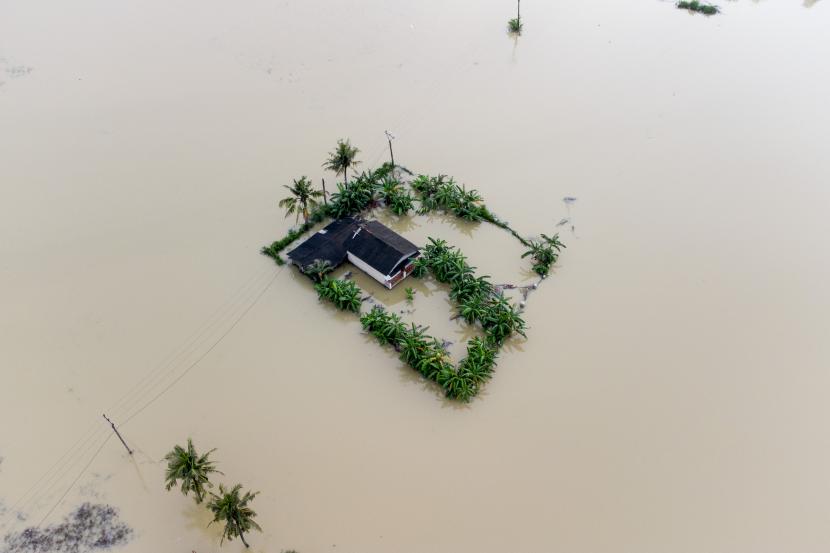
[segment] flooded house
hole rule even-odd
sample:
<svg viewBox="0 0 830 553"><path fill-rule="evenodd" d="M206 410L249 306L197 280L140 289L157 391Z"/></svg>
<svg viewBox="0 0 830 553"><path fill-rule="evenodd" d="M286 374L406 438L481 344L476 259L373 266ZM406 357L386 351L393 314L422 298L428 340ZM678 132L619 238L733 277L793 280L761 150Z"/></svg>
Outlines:
<svg viewBox="0 0 830 553"><path fill-rule="evenodd" d="M418 247L378 221L365 221L353 218L342 218L334 221L314 234L286 255L289 260L303 270L317 260L326 261L334 268L347 261L351 263L390 290L412 272L414 259L420 255Z"/></svg>

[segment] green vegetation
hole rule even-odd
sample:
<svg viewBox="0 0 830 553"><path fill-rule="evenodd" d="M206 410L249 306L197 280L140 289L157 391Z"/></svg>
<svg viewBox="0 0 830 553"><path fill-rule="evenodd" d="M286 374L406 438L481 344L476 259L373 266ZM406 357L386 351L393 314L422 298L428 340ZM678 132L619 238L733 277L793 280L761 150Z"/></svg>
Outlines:
<svg viewBox="0 0 830 553"><path fill-rule="evenodd" d="M326 274L330 273L334 268L328 260L315 259L312 263L303 268L303 272L311 277L313 281L318 282L322 281Z"/></svg>
<svg viewBox="0 0 830 553"><path fill-rule="evenodd" d="M363 172L350 183L337 183L337 191L331 196L330 212L333 217L338 218L356 215L365 210L375 203L379 184L379 180L373 172Z"/></svg>
<svg viewBox="0 0 830 553"><path fill-rule="evenodd" d="M467 344L467 355L463 361L459 364L459 372L463 374L468 374L470 379L474 381L478 387L490 379L496 362L497 350L479 337L473 337Z"/></svg>
<svg viewBox="0 0 830 553"><path fill-rule="evenodd" d="M492 376L498 351L512 335L525 336L526 324L516 306L506 299L500 287L492 284L487 276L479 276L460 250L439 239L429 238L429 242L414 261L412 277L421 278L431 275L436 281L448 285L450 298L456 306L458 316L468 324L479 326L484 336L468 340L466 356L454 367L443 342L426 334L428 329L414 324L407 326L399 316L377 305L360 317L363 328L375 336L382 345L392 345L399 353L400 359L429 379L440 385L449 398L468 402ZM419 214L438 212L472 223L487 222L509 232L527 249L521 258L531 257L534 272L546 277L564 247L556 234L552 237L542 234L540 240L528 240L489 210L477 190L458 185L451 177L419 175L406 183L397 178L396 168L409 175L414 175L406 168L386 162L376 169L362 172L348 182L348 170L358 164L355 158L359 151L346 140L339 140L337 148L322 166L345 176L327 205L318 205L305 176L293 184L291 197L280 203L292 213L304 213L304 223L261 251L283 264L280 252L317 224L329 218L356 216L381 205L397 216L405 216L416 208ZM332 302L339 309L359 314L362 304L360 288L352 281L329 277L333 267L326 261L316 260L301 270L313 279L319 297ZM408 303L414 302L415 289L405 288ZM514 22L521 31L521 21L518 17Z"/></svg>
<svg viewBox="0 0 830 553"><path fill-rule="evenodd" d="M685 9L694 12L698 12L707 15L713 15L719 13L719 9L716 5L702 3L696 0L690 1L681 1L676 4L678 9Z"/></svg>
<svg viewBox="0 0 830 553"><path fill-rule="evenodd" d="M439 384L450 399L468 401L477 394L482 384L491 378L496 358L496 348L479 337L472 338L467 345L467 355L459 364L458 368L453 366L445 349L440 341L433 337L426 335L426 329L413 324L408 328L396 314L387 312L383 307L375 306L372 310L361 317L361 322L365 330L374 335L382 345L391 344L400 354L400 359L419 372L425 378Z"/></svg>
<svg viewBox="0 0 830 553"><path fill-rule="evenodd" d="M230 541L239 536L246 548L250 546L245 539L244 533L253 530L261 531L261 527L253 520L256 514L248 505L260 492L246 492L240 496L242 486L237 484L227 491L221 483L219 484L219 495L213 494L208 506L214 517L210 524L217 522L224 523L222 542L226 539Z"/></svg>
<svg viewBox="0 0 830 553"><path fill-rule="evenodd" d="M261 253L273 258L279 265L283 265L284 263L279 255L279 253L299 238L316 224L325 220L331 212L331 206L319 205L310 213L307 221L295 229L290 230L286 236L261 249Z"/></svg>
<svg viewBox="0 0 830 553"><path fill-rule="evenodd" d="M348 170L361 162L355 159L360 150L351 145L349 139L344 140L340 138L334 151L330 153L328 159L323 163L322 167L328 170L334 171L336 175L343 175L345 183L348 183Z"/></svg>
<svg viewBox="0 0 830 553"><path fill-rule="evenodd" d="M304 223L308 223L309 217L309 208L316 208L319 204L316 199L323 197L323 192L319 190L314 190L312 184L304 175L298 180L294 178L292 186L284 185L292 194L279 202L279 207L286 209L286 217L296 213L295 223L298 219L301 213L304 218Z"/></svg>
<svg viewBox="0 0 830 553"><path fill-rule="evenodd" d="M517 0L517 17L508 21L508 28L509 32L517 34L521 34L523 26L521 22L520 1L521 0Z"/></svg>
<svg viewBox="0 0 830 553"><path fill-rule="evenodd" d="M325 277L315 285L319 298L328 300L335 304L336 307L342 310L354 312L359 312L361 303L361 290L355 283L349 280L335 279L329 277Z"/></svg>
<svg viewBox="0 0 830 553"><path fill-rule="evenodd" d="M456 248L449 247L444 240L429 238L429 244L423 249L421 261L429 270L437 281L450 285L450 298L459 306L459 315L471 324L478 321L481 325L491 345L499 346L514 333L524 336L525 323L514 306L509 303L502 294L497 292L486 276L476 276L474 267L469 266L463 253Z"/></svg>
<svg viewBox="0 0 830 553"><path fill-rule="evenodd" d="M247 506L259 492L248 492L240 496L241 485L237 484L228 491L220 483L218 495L206 490L211 487L208 476L213 473L223 474L215 469L215 463L208 458L215 448L202 455L197 454L190 438L188 438L186 448L177 445L164 458L168 463L165 478L165 486L168 491L181 482L181 492L186 495L190 492L194 492L196 504L201 504L208 492L211 495L206 507L215 515L212 522L224 522L222 541L239 537L247 548L249 546L244 537L244 533L253 529L261 531L260 527L253 519L257 514Z"/></svg>
<svg viewBox="0 0 830 553"><path fill-rule="evenodd" d="M397 315L377 306L360 318L363 328L375 336L381 344L392 344L400 354L400 358L426 378L439 384L449 398L467 402L476 395L481 387L492 375L498 348L513 334L525 335L525 323L514 306L489 282L488 277L475 275L475 268L468 265L465 256L456 248L451 247L443 240L430 238L420 257L416 260L414 273L424 277L429 271L436 280L450 285L450 297L457 305L461 315L468 324L480 323L485 338L475 337L467 343L467 355L456 368L451 362L448 354L440 341L426 334L427 329L413 324L408 328Z"/></svg>
<svg viewBox="0 0 830 553"><path fill-rule="evenodd" d="M380 194L385 204L391 212L398 216L402 216L407 214L414 209L414 201L409 191L405 189L401 182L391 177L387 176L380 181Z"/></svg>
<svg viewBox="0 0 830 553"><path fill-rule="evenodd" d="M420 175L411 182L411 187L419 196L420 209L418 213L423 214L438 210L455 215L465 220L475 222L483 220L489 220L492 216L482 202L482 198L476 190L467 191L465 187L458 186L451 177L440 175L436 177L431 177L424 175Z"/></svg>
<svg viewBox="0 0 830 553"><path fill-rule="evenodd" d="M387 312L383 307L376 305L368 312L363 315L360 320L364 330L372 333L378 340L381 345L391 344L397 347L407 330L406 326L397 314Z"/></svg>
<svg viewBox="0 0 830 553"><path fill-rule="evenodd" d="M193 491L196 504L202 503L206 493L206 488L213 487L208 478L211 473L220 473L216 470L214 462L209 459L210 454L216 449L211 450L202 455L197 454L191 439L188 437L186 449L178 445L163 458L168 462L165 478L165 487L168 491L180 483L182 494L187 495Z"/></svg>
<svg viewBox="0 0 830 553"><path fill-rule="evenodd" d="M561 249L567 247L560 242L558 234L555 234L552 238L542 233L540 241L529 240L529 249L521 256L524 258L531 255L534 263L533 270L539 275L544 277L548 275L551 267L557 260Z"/></svg>

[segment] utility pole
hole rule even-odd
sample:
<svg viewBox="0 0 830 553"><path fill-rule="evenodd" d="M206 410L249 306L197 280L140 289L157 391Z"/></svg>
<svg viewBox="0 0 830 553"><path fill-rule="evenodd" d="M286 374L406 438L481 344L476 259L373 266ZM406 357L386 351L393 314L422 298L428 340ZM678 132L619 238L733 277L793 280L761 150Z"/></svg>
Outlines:
<svg viewBox="0 0 830 553"><path fill-rule="evenodd" d="M124 446L130 455L133 455L133 451L129 447L117 429L112 421L103 413L103 417L110 424L113 430Z"/></svg>
<svg viewBox="0 0 830 553"><path fill-rule="evenodd" d="M392 146L392 140L396 137L386 129L385 133L388 140L389 147L391 160L393 168L394 170L395 165L394 156Z"/></svg>

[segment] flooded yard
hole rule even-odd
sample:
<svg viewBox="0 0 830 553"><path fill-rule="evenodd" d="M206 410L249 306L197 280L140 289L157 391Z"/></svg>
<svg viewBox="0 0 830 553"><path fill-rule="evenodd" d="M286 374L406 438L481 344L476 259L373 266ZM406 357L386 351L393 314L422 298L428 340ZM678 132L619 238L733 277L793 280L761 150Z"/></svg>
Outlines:
<svg viewBox="0 0 830 553"><path fill-rule="evenodd" d="M207 510L164 486L165 453L191 436L201 450L215 448L221 483L261 491L252 504L264 532L248 535L252 551L314 553L565 551L575 553L821 552L830 549L830 340L830 159L829 1L722 0L718 15L691 14L667 2L522 2L523 35L507 35L516 3L373 0L206 3L0 2L0 540L0 552L93 551L219 552L221 530ZM290 266L278 267L258 250L286 234L294 222L277 205L290 181L303 175L334 190L335 177L320 166L339 138L351 138L365 170L389 160L386 129L393 131L395 161L417 173L446 174L481 193L491 210L528 238L558 232L568 248L526 306L527 340L513 340L502 350L494 377L469 405L451 401L362 330L358 319L319 302L310 281ZM520 244L500 228L439 217L394 218L378 212L379 219L418 245L437 236L460 248L496 284L536 281ZM445 289L410 278L390 292L349 266L368 294L448 340L457 360L471 331L456 321ZM129 456L101 414L116 422L135 455ZM50 530L73 535L58 546ZM220 550L243 551L237 539Z"/></svg>

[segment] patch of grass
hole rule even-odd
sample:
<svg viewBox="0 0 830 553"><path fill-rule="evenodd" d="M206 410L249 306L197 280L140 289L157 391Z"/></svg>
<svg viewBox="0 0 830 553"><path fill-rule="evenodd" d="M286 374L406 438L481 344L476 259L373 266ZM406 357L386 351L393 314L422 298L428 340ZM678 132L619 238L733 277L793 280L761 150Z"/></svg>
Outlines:
<svg viewBox="0 0 830 553"><path fill-rule="evenodd" d="M676 4L678 9L685 9L694 12L702 13L706 15L713 15L719 13L719 9L716 5L702 3L697 0L693 0L689 1L681 1Z"/></svg>
<svg viewBox="0 0 830 553"><path fill-rule="evenodd" d="M523 26L520 19L516 18L508 20L508 31L512 33L520 34L522 32Z"/></svg>
<svg viewBox="0 0 830 553"><path fill-rule="evenodd" d="M414 300L415 291L412 287L407 287L405 290L407 302L412 303Z"/></svg>

